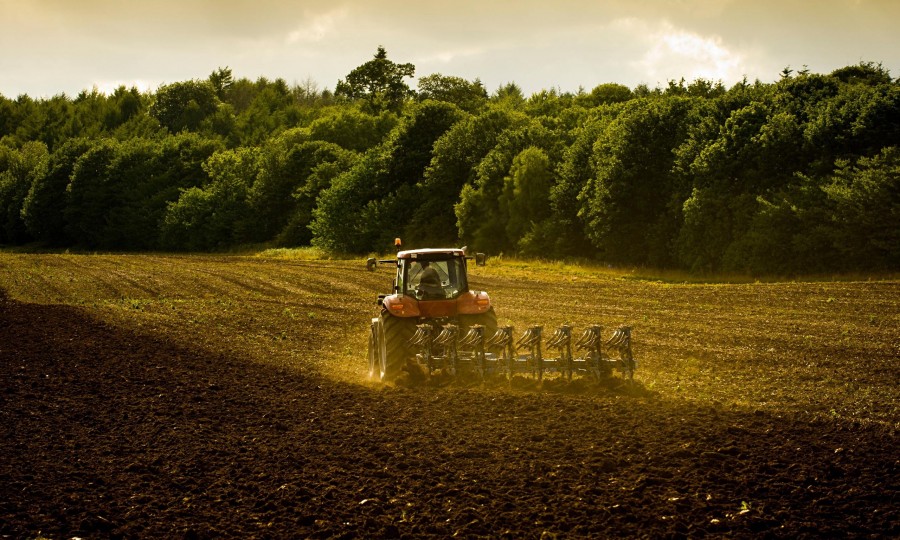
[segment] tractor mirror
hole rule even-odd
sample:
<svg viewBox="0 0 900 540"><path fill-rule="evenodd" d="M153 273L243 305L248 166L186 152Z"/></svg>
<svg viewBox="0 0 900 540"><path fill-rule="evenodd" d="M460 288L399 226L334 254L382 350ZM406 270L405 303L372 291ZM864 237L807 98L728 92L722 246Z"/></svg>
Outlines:
<svg viewBox="0 0 900 540"><path fill-rule="evenodd" d="M486 264L487 255L483 253L477 253L476 252L475 257L476 266L485 266Z"/></svg>
<svg viewBox="0 0 900 540"><path fill-rule="evenodd" d="M373 271L376 269L377 265L377 259L375 258L368 258L366 263L366 267L368 271Z"/></svg>

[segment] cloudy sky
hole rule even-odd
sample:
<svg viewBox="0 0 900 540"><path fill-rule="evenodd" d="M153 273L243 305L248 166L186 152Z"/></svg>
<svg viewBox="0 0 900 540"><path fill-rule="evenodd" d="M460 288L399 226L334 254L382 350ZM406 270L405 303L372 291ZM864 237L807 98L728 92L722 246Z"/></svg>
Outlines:
<svg viewBox="0 0 900 540"><path fill-rule="evenodd" d="M162 83L207 77L215 68L229 66L236 77L284 79L289 83L315 82L319 89L333 89L337 80L372 57L381 44L393 61L413 63L419 76L437 73L481 80L490 92L509 81L519 84L527 94L547 88L574 91L604 83L665 85L668 80L706 78L732 84L743 78L773 82L784 67L824 73L863 61L880 62L895 77L900 77L900 0L592 0L298 0L0 0L0 95L46 97L65 92L71 96L95 86L105 92L121 84L152 90Z"/></svg>

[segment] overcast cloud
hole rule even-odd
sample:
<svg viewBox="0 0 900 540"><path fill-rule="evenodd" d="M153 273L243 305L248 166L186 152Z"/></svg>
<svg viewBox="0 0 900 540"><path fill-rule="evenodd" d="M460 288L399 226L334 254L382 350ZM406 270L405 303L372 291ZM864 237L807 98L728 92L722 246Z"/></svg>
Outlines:
<svg viewBox="0 0 900 540"><path fill-rule="evenodd" d="M892 0L752 1L725 0L489 1L314 0L291 2L268 0L0 0L0 93L11 98L23 93L43 98L64 92L71 96L95 86L106 92L121 84L150 90L163 83L207 77L215 68L229 66L236 77L284 79L291 83L314 80L320 88L334 88L336 81L371 58L381 44L393 61L413 63L419 76L437 73L481 80L490 92L508 82L517 82L527 94L547 88L574 91L606 83L665 85L668 80L706 78L730 85L745 77L771 83L786 66L824 73L862 61L880 62L896 77L900 76L900 2Z"/></svg>

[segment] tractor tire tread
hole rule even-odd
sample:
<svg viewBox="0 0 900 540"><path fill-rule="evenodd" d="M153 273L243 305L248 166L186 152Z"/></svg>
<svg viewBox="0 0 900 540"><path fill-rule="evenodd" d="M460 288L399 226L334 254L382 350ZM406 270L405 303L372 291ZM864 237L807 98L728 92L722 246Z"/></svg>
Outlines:
<svg viewBox="0 0 900 540"><path fill-rule="evenodd" d="M381 316L383 328L386 357L385 362L385 379L390 380L397 377L405 365L409 351L407 342L415 332L415 320L393 316L384 311Z"/></svg>

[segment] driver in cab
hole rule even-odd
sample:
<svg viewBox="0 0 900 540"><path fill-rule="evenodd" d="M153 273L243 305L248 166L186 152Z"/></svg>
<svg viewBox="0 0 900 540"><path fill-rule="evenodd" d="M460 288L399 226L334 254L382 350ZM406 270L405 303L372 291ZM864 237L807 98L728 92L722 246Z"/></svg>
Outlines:
<svg viewBox="0 0 900 540"><path fill-rule="evenodd" d="M429 261L423 261L420 263L421 269L417 290L423 294L423 299L443 299L445 296L440 277L438 273L431 265Z"/></svg>

